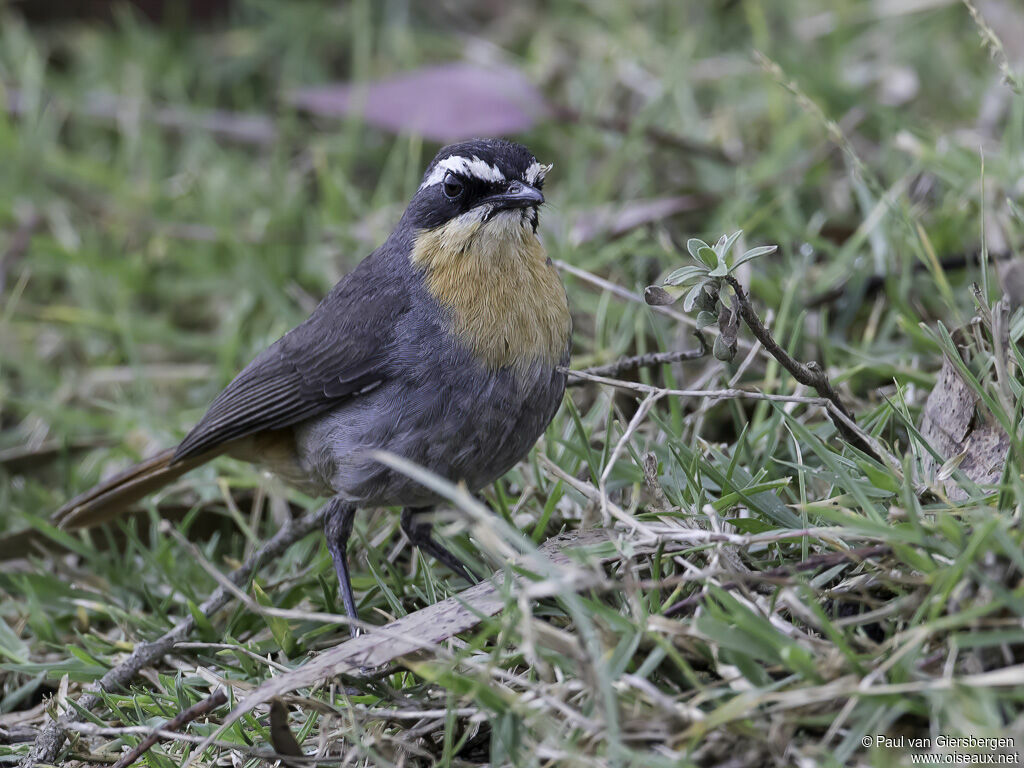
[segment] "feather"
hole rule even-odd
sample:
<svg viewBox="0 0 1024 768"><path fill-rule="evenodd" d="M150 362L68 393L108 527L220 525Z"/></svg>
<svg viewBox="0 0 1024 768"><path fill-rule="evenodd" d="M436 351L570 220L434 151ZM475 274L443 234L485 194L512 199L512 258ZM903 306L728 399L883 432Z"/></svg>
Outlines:
<svg viewBox="0 0 1024 768"><path fill-rule="evenodd" d="M400 315L408 311L410 298L397 273L403 271L385 244L338 283L308 319L255 358L216 398L203 418L179 445L174 455L175 462L199 455L225 443L266 430L273 430L291 426L337 406L341 402L388 379L387 361Z"/></svg>

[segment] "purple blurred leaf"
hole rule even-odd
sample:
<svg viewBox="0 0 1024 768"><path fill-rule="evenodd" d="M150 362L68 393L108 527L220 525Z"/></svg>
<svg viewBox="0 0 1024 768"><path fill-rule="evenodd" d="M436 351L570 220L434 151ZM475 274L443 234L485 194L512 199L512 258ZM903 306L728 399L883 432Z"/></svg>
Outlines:
<svg viewBox="0 0 1024 768"><path fill-rule="evenodd" d="M396 133L413 133L433 141L446 142L478 136L513 134L527 130L548 111L539 92L520 71L509 68L484 68L464 63L452 63L413 71L382 80L356 84L338 83L292 90L286 97L291 104L314 115L339 118L355 114L377 127Z"/></svg>

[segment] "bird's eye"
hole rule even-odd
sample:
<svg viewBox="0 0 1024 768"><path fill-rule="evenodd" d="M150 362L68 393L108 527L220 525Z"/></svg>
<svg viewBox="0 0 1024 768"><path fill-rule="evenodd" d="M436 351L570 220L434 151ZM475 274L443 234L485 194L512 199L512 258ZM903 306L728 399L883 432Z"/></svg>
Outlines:
<svg viewBox="0 0 1024 768"><path fill-rule="evenodd" d="M464 184L457 176L448 171L443 181L442 188L445 195L449 200L456 200L463 192L464 188Z"/></svg>

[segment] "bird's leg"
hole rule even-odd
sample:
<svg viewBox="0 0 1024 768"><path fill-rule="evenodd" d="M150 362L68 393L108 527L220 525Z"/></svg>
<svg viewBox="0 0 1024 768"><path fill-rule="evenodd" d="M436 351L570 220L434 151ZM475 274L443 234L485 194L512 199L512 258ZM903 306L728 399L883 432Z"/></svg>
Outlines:
<svg viewBox="0 0 1024 768"><path fill-rule="evenodd" d="M339 584L339 589L346 613L351 620L359 620L351 586L346 551L349 538L352 530L356 508L354 504L335 497L329 504L324 523L324 530L327 546L332 558ZM350 633L354 638L358 633L355 624L349 624Z"/></svg>
<svg viewBox="0 0 1024 768"><path fill-rule="evenodd" d="M413 545L431 555L455 573L463 578L471 584L476 584L478 580L471 570L454 555L432 538L432 523L427 521L416 521L416 516L425 512L429 511L430 507L420 508L407 508L403 509L401 517L401 528Z"/></svg>

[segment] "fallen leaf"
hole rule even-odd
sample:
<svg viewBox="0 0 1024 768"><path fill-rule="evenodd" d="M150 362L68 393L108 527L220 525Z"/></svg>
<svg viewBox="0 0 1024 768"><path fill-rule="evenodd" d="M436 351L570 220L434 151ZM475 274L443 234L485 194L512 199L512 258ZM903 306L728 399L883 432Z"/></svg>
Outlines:
<svg viewBox="0 0 1024 768"><path fill-rule="evenodd" d="M288 723L288 710L280 699L274 698L271 703L270 714L270 740L275 752L281 755L297 757L303 757L304 754ZM284 760L286 765L294 765L298 763Z"/></svg>
<svg viewBox="0 0 1024 768"><path fill-rule="evenodd" d="M318 116L339 118L358 115L370 124L391 132L416 134L433 141L447 142L479 136L507 135L526 131L549 112L540 93L522 73L509 67L487 68L466 63L451 63L416 70L385 79L360 83L335 83L292 90L285 99L296 107Z"/></svg>
<svg viewBox="0 0 1024 768"><path fill-rule="evenodd" d="M926 478L934 478L937 483L941 483L950 499L961 501L968 495L951 475L958 471L979 485L990 485L998 483L1001 477L1009 448L1009 438L984 406L979 406L979 399L974 391L963 379L951 361L945 357L934 388L927 398L920 426L921 435L939 454L944 462L941 466L929 453L922 454L921 468Z"/></svg>

